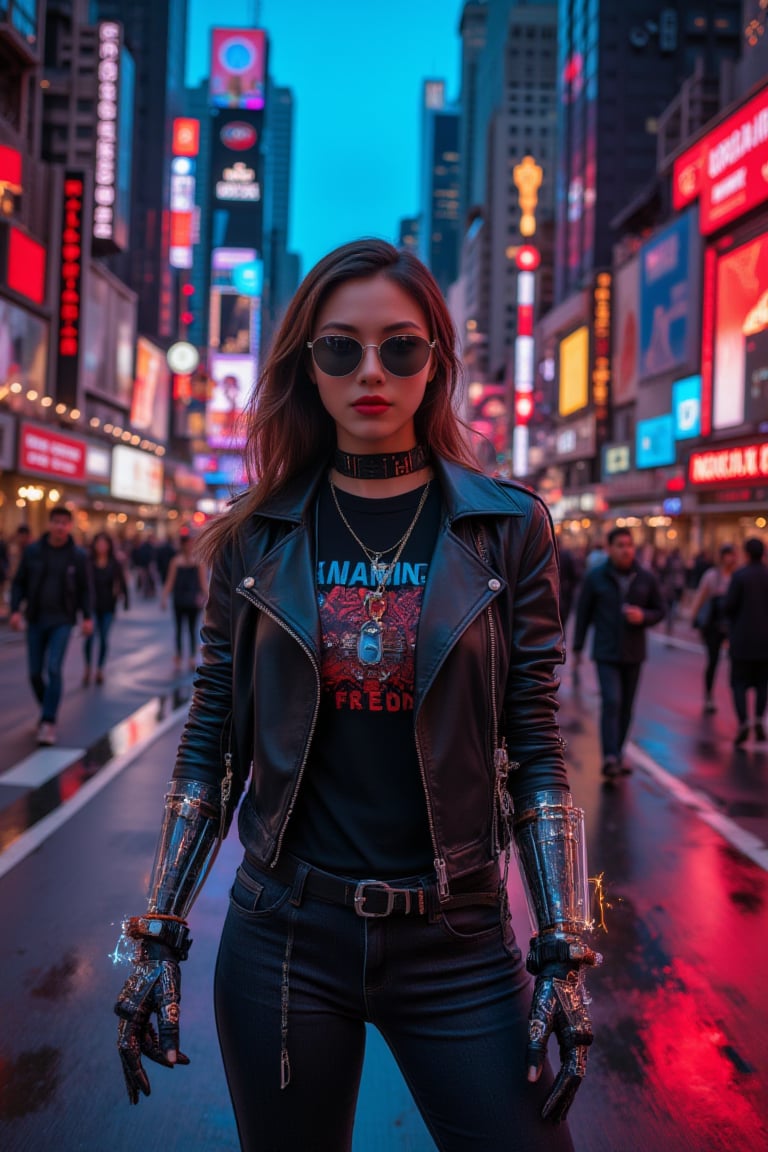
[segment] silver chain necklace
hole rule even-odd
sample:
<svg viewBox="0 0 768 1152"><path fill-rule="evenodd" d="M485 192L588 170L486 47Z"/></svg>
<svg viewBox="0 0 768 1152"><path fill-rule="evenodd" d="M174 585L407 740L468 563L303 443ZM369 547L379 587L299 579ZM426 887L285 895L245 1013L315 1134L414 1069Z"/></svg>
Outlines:
<svg viewBox="0 0 768 1152"><path fill-rule="evenodd" d="M361 626L358 638L357 653L361 664L375 665L380 663L384 653L382 619L386 611L385 589L408 541L415 528L428 496L431 480L426 483L413 518L405 532L395 544L381 551L370 550L354 531L340 506L335 485L329 474L329 484L335 507L344 526L363 552L371 567L377 582L377 588L365 596L364 605L368 617ZM389 564L381 564L381 558L394 550L394 556Z"/></svg>

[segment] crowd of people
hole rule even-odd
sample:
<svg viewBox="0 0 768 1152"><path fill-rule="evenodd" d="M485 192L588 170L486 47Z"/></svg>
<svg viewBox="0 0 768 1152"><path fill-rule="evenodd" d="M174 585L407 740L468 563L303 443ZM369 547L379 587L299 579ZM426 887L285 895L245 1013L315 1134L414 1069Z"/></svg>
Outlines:
<svg viewBox="0 0 768 1152"><path fill-rule="evenodd" d="M73 630L80 623L83 660L82 687L103 684L111 630L119 606L128 611L132 591L144 600L160 595L163 611L172 603L175 623L175 668L182 666L182 633L188 636L188 658L190 670L195 666L199 636L199 617L207 592L207 570L193 555L193 533L187 525L180 529L177 547L169 538L157 544L150 534L132 541L116 538L106 531L99 531L83 546L77 545L72 531L73 517L70 509L60 504L51 509L47 529L36 540L27 525L20 525L9 541L0 539L0 604L7 609L6 619L11 629L25 631L29 680L40 709L36 740L41 747L56 744L56 724L63 688L63 666Z"/></svg>
<svg viewBox="0 0 768 1152"><path fill-rule="evenodd" d="M680 549L650 549L644 563L640 561L630 529L615 526L605 539L581 550L560 548L561 612L564 626L576 608L572 644L577 677L588 630L593 627L592 654L600 684L602 764L603 777L609 782L632 771L622 752L628 735L642 664L646 657L645 629L663 622L667 636L672 635L688 592L687 614L691 628L698 632L706 655L703 671L703 711L708 714L716 711L714 684L721 653L727 649L730 659L730 688L738 725L734 741L737 747L745 744L751 732L758 743L766 740L765 712L768 701L768 569L764 562L764 544L757 536L745 539L740 549L728 542L720 547L716 561L705 551L699 552L687 566ZM754 691L754 702L750 719L749 692Z"/></svg>

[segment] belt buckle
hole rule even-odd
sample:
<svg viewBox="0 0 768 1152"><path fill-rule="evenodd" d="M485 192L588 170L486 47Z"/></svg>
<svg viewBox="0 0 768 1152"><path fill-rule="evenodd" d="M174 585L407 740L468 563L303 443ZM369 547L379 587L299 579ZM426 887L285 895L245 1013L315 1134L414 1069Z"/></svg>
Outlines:
<svg viewBox="0 0 768 1152"><path fill-rule="evenodd" d="M354 908L357 915L364 918L381 918L389 916L393 912L395 896L398 892L404 891L406 899L406 912L410 911L410 891L403 889L394 889L384 882L373 880L364 880L357 884L354 895ZM371 912L365 910L366 895L365 888L372 888L386 892L387 900L385 910L380 912Z"/></svg>

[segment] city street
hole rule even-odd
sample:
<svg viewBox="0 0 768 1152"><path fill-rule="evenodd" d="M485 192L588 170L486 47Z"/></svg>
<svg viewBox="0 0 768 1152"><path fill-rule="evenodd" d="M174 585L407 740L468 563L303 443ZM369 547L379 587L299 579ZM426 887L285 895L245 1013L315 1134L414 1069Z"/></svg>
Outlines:
<svg viewBox="0 0 768 1152"><path fill-rule="evenodd" d="M210 990L219 930L240 848L231 834L190 917L195 944L183 970L182 1047L193 1063L170 1071L149 1065L153 1096L129 1108L117 1059L112 1004L127 971L110 960L122 917L141 910L191 676L172 671L170 618L156 604L136 600L115 626L105 685L83 688L79 639L71 642L57 748L37 751L33 735L36 713L24 674L24 641L3 629L0 639L0 909L4 929L0 943L0 1146L4 1152L126 1152L135 1148L235 1152L238 1145L216 1043ZM761 966L768 943L768 745L732 746L735 727L727 685L727 660L719 671L716 714L701 715L701 652L694 633L682 622L671 644L661 632L651 636L630 752L635 773L607 789L601 785L597 736L598 703L592 666L585 659L577 685L568 664L563 671L561 718L575 799L587 809L590 872L603 878L605 927L595 929L594 943L605 955L604 967L590 977L596 1037L587 1078L572 1109L572 1127L579 1152L717 1152L768 1148L768 1003ZM384 1043L370 1032L355 1137L355 1152L434 1152L434 1148ZM512 899L518 936L524 943L529 930L515 876Z"/></svg>

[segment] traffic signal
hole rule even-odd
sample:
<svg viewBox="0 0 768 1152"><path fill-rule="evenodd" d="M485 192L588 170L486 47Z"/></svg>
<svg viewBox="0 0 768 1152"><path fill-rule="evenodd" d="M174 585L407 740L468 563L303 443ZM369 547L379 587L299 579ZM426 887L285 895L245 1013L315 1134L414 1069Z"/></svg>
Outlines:
<svg viewBox="0 0 768 1152"><path fill-rule="evenodd" d="M527 425L531 418L534 408L533 395L528 392L518 392L515 397L515 402L514 406L515 414L515 425Z"/></svg>

